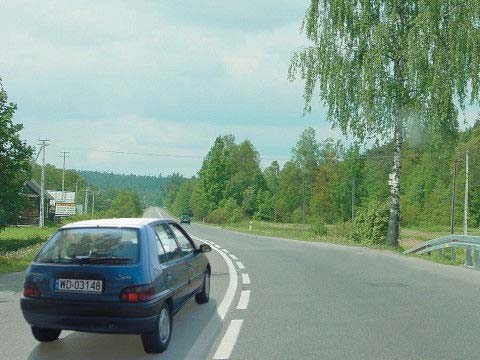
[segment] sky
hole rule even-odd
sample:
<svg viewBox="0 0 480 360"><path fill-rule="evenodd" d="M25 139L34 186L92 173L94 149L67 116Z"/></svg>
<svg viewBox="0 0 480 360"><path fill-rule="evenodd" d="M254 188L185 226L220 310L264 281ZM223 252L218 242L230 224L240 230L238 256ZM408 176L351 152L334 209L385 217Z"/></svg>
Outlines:
<svg viewBox="0 0 480 360"><path fill-rule="evenodd" d="M70 151L67 168L156 175L178 172L190 177L198 172L203 158L218 135L233 134L238 141L250 139L262 156L262 166L266 166L273 158L283 162L291 156L291 151L303 129L312 126L317 132L318 141L329 137L342 138L326 121L326 109L317 101L311 114L303 116L303 85L300 81L291 83L286 78L292 53L307 44L300 30L308 0L271 0L119 1L46 1L2 0L0 14L2 49L0 53L0 75L10 100L19 105L14 120L25 125L21 136L30 144L37 145L39 137L51 139L47 152L47 161L61 167L60 151ZM124 152L156 155L129 155ZM466 117L473 118L477 114L473 112Z"/></svg>
<svg viewBox="0 0 480 360"><path fill-rule="evenodd" d="M61 166L60 151L70 151L66 167L71 168L142 174L167 174L178 171L188 176L196 174L206 153L218 135L231 133L240 141L249 138L263 157L262 165L266 166L273 158L288 159L301 131L310 125L316 129L320 140L338 134L325 120L325 112L320 105L309 116L303 116L303 88L301 82L291 83L287 80L289 61L294 51L306 44L299 30L308 2L288 0L244 1L32 1L2 1L0 15L2 50L0 54L0 75L10 100L19 105L14 120L25 125L21 135L29 144L36 145L39 138L49 138L51 146L47 149L47 162ZM148 156L111 153L105 151L163 154L170 156Z"/></svg>

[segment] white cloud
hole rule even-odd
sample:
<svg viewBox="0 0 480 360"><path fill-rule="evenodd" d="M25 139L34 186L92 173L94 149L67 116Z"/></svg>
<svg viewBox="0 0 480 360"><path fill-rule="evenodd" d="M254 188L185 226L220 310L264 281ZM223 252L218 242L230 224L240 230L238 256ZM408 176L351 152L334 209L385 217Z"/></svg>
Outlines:
<svg viewBox="0 0 480 360"><path fill-rule="evenodd" d="M39 137L48 137L51 141L51 146L48 151L47 161L60 166L59 152L64 150L72 152L67 166L80 169L92 169L117 172L135 172L145 174L167 174L181 170L185 175L194 175L200 168L203 159L217 136L225 134L233 134L239 142L249 138L262 156L262 166L266 166L275 158L282 164L290 157L290 153L304 127L300 126L286 127L259 125L245 127L241 124L232 124L225 126L213 125L205 126L201 123L193 122L189 124L150 118L140 118L134 115L116 119L93 119L76 120L60 123L49 123L27 122L22 135L33 146ZM328 137L340 138L339 132L326 126L316 128L318 140L322 140Z"/></svg>
<svg viewBox="0 0 480 360"><path fill-rule="evenodd" d="M39 137L51 137L50 161L58 161L56 152L70 148L81 148L87 150L72 150L71 167L122 172L159 173L178 171L193 175L200 167L201 159L190 158L146 157L105 153L97 149L204 156L216 136L227 133L234 133L240 141L249 137L263 156L289 157L291 148L304 128L310 126L318 128L319 136L336 135L322 119L324 112L320 107L313 116L302 118L303 101L301 83L291 84L287 81L287 69L292 51L303 45L304 41L298 30L306 4L286 1L258 4L254 1L235 3L235 12L225 3L217 9L183 12L188 4L159 3L144 1L37 1L11 0L2 3L0 36L6 51L0 52L0 71L11 100L19 104L15 120L26 124L22 135L33 145ZM202 5L194 3L192 9Z"/></svg>

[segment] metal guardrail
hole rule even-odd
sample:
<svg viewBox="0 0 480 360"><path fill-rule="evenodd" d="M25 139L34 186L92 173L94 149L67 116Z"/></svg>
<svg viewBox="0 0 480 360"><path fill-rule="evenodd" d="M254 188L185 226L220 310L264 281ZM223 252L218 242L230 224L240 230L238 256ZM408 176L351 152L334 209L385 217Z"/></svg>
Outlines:
<svg viewBox="0 0 480 360"><path fill-rule="evenodd" d="M446 248L451 248L451 259L453 263L456 259L456 248L464 248L466 251L466 261L465 265L480 268L480 236L456 235L449 235L446 236L430 240L420 245L405 251L404 254L416 254L420 255L429 253L436 250L441 250L443 254Z"/></svg>

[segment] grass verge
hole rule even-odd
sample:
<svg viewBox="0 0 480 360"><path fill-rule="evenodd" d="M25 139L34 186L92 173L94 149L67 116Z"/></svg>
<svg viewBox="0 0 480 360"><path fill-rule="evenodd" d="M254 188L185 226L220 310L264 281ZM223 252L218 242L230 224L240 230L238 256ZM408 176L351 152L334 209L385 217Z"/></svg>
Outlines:
<svg viewBox="0 0 480 360"><path fill-rule="evenodd" d="M56 228L52 227L41 229L33 227L9 227L0 233L0 274L2 273L25 270L33 258L38 252L43 244L51 237L56 230Z"/></svg>

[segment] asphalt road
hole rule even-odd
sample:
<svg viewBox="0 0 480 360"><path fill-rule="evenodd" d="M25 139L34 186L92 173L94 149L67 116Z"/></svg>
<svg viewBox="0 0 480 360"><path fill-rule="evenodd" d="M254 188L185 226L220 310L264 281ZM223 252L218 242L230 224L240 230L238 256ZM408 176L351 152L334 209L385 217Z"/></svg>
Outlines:
<svg viewBox="0 0 480 360"><path fill-rule="evenodd" d="M39 344L31 337L28 327L23 321L18 304L22 283L21 274L10 274L0 278L0 315L4 326L0 326L0 358L13 359L140 359L144 358L181 359L187 356L192 359L345 359L473 359L480 358L480 316L477 310L480 294L480 272L460 267L446 266L383 251L255 236L226 231L215 227L193 224L185 228L200 241L214 242L215 251L209 254L214 274L212 281L212 302L204 307L191 302L175 316L172 342L166 353L158 356L147 356L143 352L139 338L135 336L70 333L58 342L51 344ZM168 216L160 209L150 208L145 216Z"/></svg>

